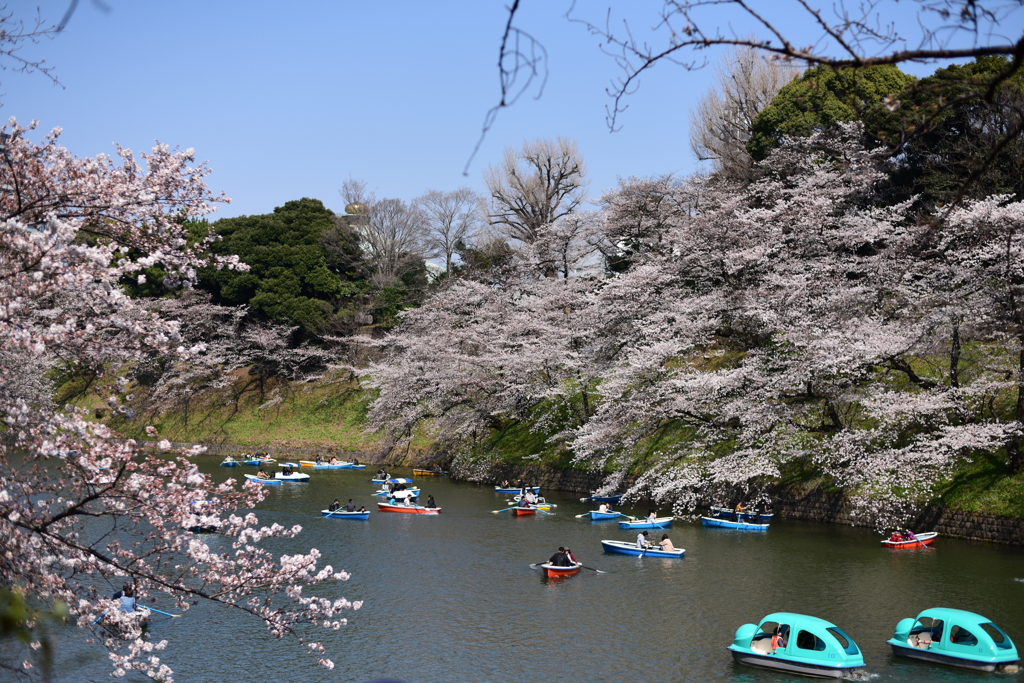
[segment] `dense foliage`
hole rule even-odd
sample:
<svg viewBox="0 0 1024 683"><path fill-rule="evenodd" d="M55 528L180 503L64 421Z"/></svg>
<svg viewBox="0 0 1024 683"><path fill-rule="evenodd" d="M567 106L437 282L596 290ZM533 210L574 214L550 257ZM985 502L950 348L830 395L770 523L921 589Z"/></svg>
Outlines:
<svg viewBox="0 0 1024 683"><path fill-rule="evenodd" d="M893 206L880 195L888 151L862 149L862 126L852 124L783 143L760 167L761 180L744 186L703 179L627 180L604 198L608 211L576 217L586 225L578 237L612 255L617 245L628 246L629 259L616 261L617 275L550 279L528 257L498 286L459 281L405 317L403 325L387 340L391 356L372 370L380 394L369 417L401 440L418 425L446 436L468 436L525 416L571 450L578 465L643 475L631 493L652 495L686 512L739 486L749 488L776 481L789 469L810 470L846 491L882 524L900 520L966 457L999 449L1012 467L1019 467L1024 346L1021 297L1024 205L999 196L963 205L944 219L919 220L909 201Z"/></svg>
<svg viewBox="0 0 1024 683"><path fill-rule="evenodd" d="M754 117L751 136L746 149L755 160L762 160L788 136L805 136L825 130L839 123L862 120L865 112L900 94L916 80L891 64L865 68L836 70L825 67L811 68L798 78L783 86L769 104Z"/></svg>
<svg viewBox="0 0 1024 683"><path fill-rule="evenodd" d="M336 224L334 215L318 200L303 198L276 208L269 214L222 219L213 224L212 229L221 239L211 246L212 253L236 255L250 267L247 272L239 272L210 269L202 270L202 283L212 291L216 303L228 305L248 305L250 309L268 319L300 326L306 333L316 333L326 329L344 299L359 296L365 287L365 280L350 263L359 258L358 244L351 235L346 235ZM321 241L327 232L339 247L333 254Z"/></svg>

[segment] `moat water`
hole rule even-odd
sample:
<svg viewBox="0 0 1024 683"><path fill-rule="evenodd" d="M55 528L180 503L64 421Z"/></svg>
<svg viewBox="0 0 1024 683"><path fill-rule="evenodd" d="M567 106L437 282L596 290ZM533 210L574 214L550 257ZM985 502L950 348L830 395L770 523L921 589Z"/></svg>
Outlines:
<svg viewBox="0 0 1024 683"><path fill-rule="evenodd" d="M601 539L634 540L636 534L619 529L617 523L574 518L595 506L579 502L579 494L544 492L555 514L521 518L490 511L507 507L508 496L496 494L491 487L432 477L417 480L425 494L433 494L444 512L437 516L372 513L368 521L322 519L318 512L336 497L377 509L369 470L314 471L311 483L274 486L257 512L261 522L304 526L298 537L269 546L278 553L321 549L324 562L351 573L351 580L317 588L315 594L365 601L341 629L318 634L336 668L322 669L293 640L274 640L257 620L235 610L200 603L179 619L155 619L150 637L169 641L161 656L180 682L199 683L364 681L386 675L411 683L514 683L527 681L780 683L803 678L736 665L727 649L736 628L777 610L811 614L836 623L861 646L867 665L855 678L879 682L941 681L951 683L1024 680L1024 674L981 674L894 658L886 642L898 621L933 606L953 607L981 613L1002 627L1021 649L1024 644L1024 549L940 537L933 549L895 552L880 547L880 536L868 529L785 520L775 521L767 533L735 532L676 521L669 534L676 547L686 548L684 560L603 554ZM57 682L109 681L109 666L102 651L58 646ZM547 559L559 545L569 545L585 565L599 570L550 581L528 565ZM212 458L201 466L220 480L252 468L218 468ZM150 680L131 673L125 680ZM219 536L203 537L216 546Z"/></svg>

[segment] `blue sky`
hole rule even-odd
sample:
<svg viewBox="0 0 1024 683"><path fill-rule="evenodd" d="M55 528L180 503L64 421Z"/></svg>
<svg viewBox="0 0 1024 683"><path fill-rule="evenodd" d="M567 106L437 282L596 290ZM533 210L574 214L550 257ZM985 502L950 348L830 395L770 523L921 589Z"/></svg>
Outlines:
<svg viewBox="0 0 1024 683"><path fill-rule="evenodd" d="M535 35L548 51L550 75L540 99L525 95L513 108L502 111L465 176L463 170L477 141L486 111L498 101L497 52L507 16L507 0L285 2L258 0L244 2L104 0L106 13L90 0L81 1L65 32L53 39L23 49L24 57L40 57L55 66L63 89L41 75L0 72L0 114L25 122L36 118L44 130L61 125L63 144L80 157L112 152L115 141L136 151L148 150L155 141L194 150L213 170L207 184L234 199L212 217L265 213L291 199L314 196L339 213L344 208L338 190L347 178L364 179L379 196L410 199L430 189L452 190L465 184L481 192L485 166L499 161L503 148L540 136L575 138L589 167L590 195L597 197L621 177L693 172L696 168L687 141L690 108L711 83L711 69L689 71L665 64L646 75L620 121L622 130L610 134L605 120L606 88L619 73L613 61L601 53L597 39L564 18L570 0L524 0L516 24ZM71 0L14 0L7 9L29 19L37 6L45 19L58 21ZM656 0L630 0L637 28L652 26L661 3ZM600 19L606 2L579 0L582 12ZM911 70L921 76L935 69L929 66Z"/></svg>

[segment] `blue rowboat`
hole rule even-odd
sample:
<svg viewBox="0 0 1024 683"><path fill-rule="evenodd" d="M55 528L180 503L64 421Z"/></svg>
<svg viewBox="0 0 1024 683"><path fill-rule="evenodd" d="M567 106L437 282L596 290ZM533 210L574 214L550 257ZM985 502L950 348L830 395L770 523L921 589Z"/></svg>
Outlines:
<svg viewBox="0 0 1024 683"><path fill-rule="evenodd" d="M651 521L647 519L643 519L619 520L619 528L632 530L637 529L641 530L646 529L660 529L671 528L674 517L661 517Z"/></svg>
<svg viewBox="0 0 1024 683"><path fill-rule="evenodd" d="M636 556L653 557L680 558L684 556L685 550L680 548L670 551L652 548L642 549L632 542L612 540L601 540L603 550L606 552L623 554Z"/></svg>
<svg viewBox="0 0 1024 683"><path fill-rule="evenodd" d="M497 493L513 495L522 493L523 488L517 487L505 487L495 486L495 492ZM536 495L539 495L540 491L540 487L525 487Z"/></svg>
<svg viewBox="0 0 1024 683"><path fill-rule="evenodd" d="M580 502L604 502L616 504L620 502L623 494L615 494L617 495L605 496L593 496L580 499Z"/></svg>
<svg viewBox="0 0 1024 683"><path fill-rule="evenodd" d="M322 516L338 519L345 519L368 520L371 511L365 511L361 512L355 511L350 512L339 509L334 511L326 510L321 511Z"/></svg>
<svg viewBox="0 0 1024 683"><path fill-rule="evenodd" d="M622 516L622 513L616 511L610 512L591 511L590 514L592 521L602 521L616 519Z"/></svg>
<svg viewBox="0 0 1024 683"><path fill-rule="evenodd" d="M708 517L701 517L703 526L749 531L767 531L770 526L766 523L762 524L747 522L739 522L723 519Z"/></svg>
<svg viewBox="0 0 1024 683"><path fill-rule="evenodd" d="M282 485L283 481L278 479L268 478L264 479L257 476L258 475L244 474L245 478L250 481L261 484L268 485Z"/></svg>
<svg viewBox="0 0 1024 683"><path fill-rule="evenodd" d="M242 463L238 461L226 459L220 463L220 466L225 467L233 467L242 465Z"/></svg>
<svg viewBox="0 0 1024 683"><path fill-rule="evenodd" d="M282 472L277 472L274 476L275 480L293 482L308 482L311 475L299 472L293 472L286 474Z"/></svg>
<svg viewBox="0 0 1024 683"><path fill-rule="evenodd" d="M334 463L299 460L299 464L303 467L306 467L316 469L346 469L351 467L351 463L342 462Z"/></svg>
<svg viewBox="0 0 1024 683"><path fill-rule="evenodd" d="M774 513L770 512L763 512L752 509L739 513L739 521L747 521L756 523L761 522L769 522L774 518ZM736 519L736 514L734 509L725 507L710 506L710 516L723 519Z"/></svg>
<svg viewBox="0 0 1024 683"><path fill-rule="evenodd" d="M827 621L816 617L792 613L773 613L764 617L759 625L745 624L736 630L733 643L728 647L737 663L763 668L816 677L842 678L849 670L866 666L863 657L855 642L838 627Z"/></svg>
<svg viewBox="0 0 1024 683"><path fill-rule="evenodd" d="M276 459L267 457L268 458L250 458L240 461L239 460L240 464L248 466L258 466L262 464L276 463Z"/></svg>
<svg viewBox="0 0 1024 683"><path fill-rule="evenodd" d="M983 616L963 610L944 608L931 608L920 613L916 619L907 618L900 621L896 626L893 637L886 642L891 645L894 655L983 672L1004 671L1014 671L1016 667L1010 668L1019 658L1016 647L1009 637L999 627Z"/></svg>

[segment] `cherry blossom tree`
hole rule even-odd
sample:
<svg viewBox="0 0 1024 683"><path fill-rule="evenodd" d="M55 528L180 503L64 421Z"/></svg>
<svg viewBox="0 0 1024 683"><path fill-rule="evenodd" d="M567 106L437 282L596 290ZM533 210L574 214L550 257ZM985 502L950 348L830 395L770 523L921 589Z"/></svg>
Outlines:
<svg viewBox="0 0 1024 683"><path fill-rule="evenodd" d="M338 613L359 604L304 595L302 587L348 577L328 566L319 567L319 551L276 557L259 547L264 538L296 536L300 527L260 526L256 515L235 512L256 506L264 494L253 487L237 489L233 480L215 486L187 457L156 457L55 396L52 378L60 373L82 379L115 410L122 412L130 367L156 354L180 360L202 352L202 344L188 345L177 322L168 320L124 293L121 283L160 263L168 286L192 283L197 267L211 262L202 257L204 244L188 244L185 221L208 214L219 200L205 186L206 165L193 165L193 151L173 152L160 144L139 159L129 150L117 148L118 163L104 155L80 160L58 144L59 129L33 144L31 130L13 121L0 130L0 289L0 416L6 427L0 458L0 581L34 609L62 614L108 650L115 675L138 669L159 680L171 680L171 673L156 654L168 644L143 640L137 621L108 598L111 584L133 583L142 604L163 593L184 610L198 597L245 611L264 621L275 636L296 635L324 666L323 648L308 637L307 628L338 628L344 621ZM37 642L32 647L0 655L0 666L8 673L32 674ZM223 532L211 543L187 530L198 518ZM235 258L213 260L216 267L242 268ZM19 626L37 641L31 620Z"/></svg>
<svg viewBox="0 0 1024 683"><path fill-rule="evenodd" d="M620 480L628 471L641 476L627 496L651 496L685 513L741 489L752 494L799 471L843 489L858 509L880 526L901 522L963 463L979 453L1005 452L1010 467L1018 466L1021 326L1018 319L1020 204L998 196L941 216L920 217L908 202L892 205L880 194L887 151L863 149L861 124L846 124L832 131L787 140L758 167L758 181L743 185L709 178L628 180L603 198L604 212L587 228L609 263L608 275L548 279L532 266L492 287L460 282L428 301L383 342L392 355L371 370L381 396L370 412L375 424L409 435L418 426L475 433L516 420L527 422L572 450L577 465L609 472Z"/></svg>

